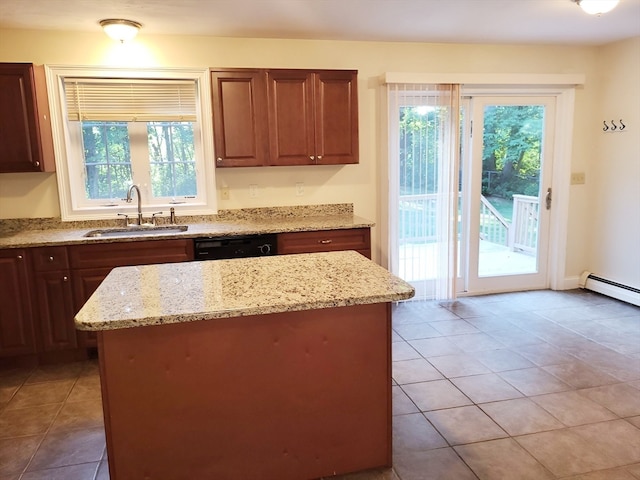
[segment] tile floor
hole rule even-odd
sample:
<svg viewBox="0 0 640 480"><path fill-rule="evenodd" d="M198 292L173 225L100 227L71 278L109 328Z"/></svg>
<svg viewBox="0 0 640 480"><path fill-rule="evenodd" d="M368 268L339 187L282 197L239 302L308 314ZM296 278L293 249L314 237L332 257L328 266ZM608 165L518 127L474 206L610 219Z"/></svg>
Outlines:
<svg viewBox="0 0 640 480"><path fill-rule="evenodd" d="M393 410L394 468L343 476L342 480L456 480L477 479L534 480L557 479L586 480L640 480L640 309L593 293L581 291L560 292L542 291L463 298L451 303L409 302L394 306L393 331ZM33 369L0 370L0 480L81 480L108 479L97 367L94 361Z"/></svg>

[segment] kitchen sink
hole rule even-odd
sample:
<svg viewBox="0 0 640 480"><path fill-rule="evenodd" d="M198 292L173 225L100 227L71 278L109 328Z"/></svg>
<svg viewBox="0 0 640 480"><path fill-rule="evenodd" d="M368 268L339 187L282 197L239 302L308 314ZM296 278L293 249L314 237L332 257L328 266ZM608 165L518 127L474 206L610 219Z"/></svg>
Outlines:
<svg viewBox="0 0 640 480"><path fill-rule="evenodd" d="M188 230L188 225L163 225L161 226L136 226L120 228L109 228L93 230L86 233L83 237L126 237L146 235L168 234L184 232Z"/></svg>

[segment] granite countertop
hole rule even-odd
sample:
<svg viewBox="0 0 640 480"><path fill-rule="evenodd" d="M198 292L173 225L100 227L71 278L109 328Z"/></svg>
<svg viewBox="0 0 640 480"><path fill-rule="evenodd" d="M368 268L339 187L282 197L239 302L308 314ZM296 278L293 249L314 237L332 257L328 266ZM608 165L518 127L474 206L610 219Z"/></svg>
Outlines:
<svg viewBox="0 0 640 480"><path fill-rule="evenodd" d="M296 207L236 210L224 215L209 217L178 217L178 225L188 225L187 231L167 233L161 231L151 234L111 237L84 237L89 232L96 229L120 227L122 222L111 221L107 222L72 222L64 226L62 222L49 222L25 221L10 229L0 230L0 248L11 248L139 241L159 239L190 238L213 236L219 237L255 234L327 230L372 227L374 223L354 215L350 204L338 204L309 207Z"/></svg>
<svg viewBox="0 0 640 480"><path fill-rule="evenodd" d="M289 255L114 268L74 318L78 330L107 330L233 317L387 302L408 299L414 296L414 287L354 251L333 252Z"/></svg>

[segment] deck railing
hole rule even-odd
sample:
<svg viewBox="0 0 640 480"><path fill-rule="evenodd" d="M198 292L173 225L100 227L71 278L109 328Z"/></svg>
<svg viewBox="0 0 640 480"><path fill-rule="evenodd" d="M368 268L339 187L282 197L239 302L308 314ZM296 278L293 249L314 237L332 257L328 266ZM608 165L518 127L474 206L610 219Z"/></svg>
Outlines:
<svg viewBox="0 0 640 480"><path fill-rule="evenodd" d="M526 252L535 252L537 245L537 233L539 201L538 197L519 195L513 195L513 218L511 222L505 219L485 197L481 195L480 220L480 238L489 242L507 246L513 250L518 250ZM418 195L401 195L399 199L399 244L426 242L436 240L436 194L422 194Z"/></svg>

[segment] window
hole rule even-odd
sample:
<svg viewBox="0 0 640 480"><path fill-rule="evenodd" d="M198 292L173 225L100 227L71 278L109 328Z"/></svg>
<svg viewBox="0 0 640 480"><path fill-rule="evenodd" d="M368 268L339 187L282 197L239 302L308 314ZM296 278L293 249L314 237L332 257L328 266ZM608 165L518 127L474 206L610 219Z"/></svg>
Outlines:
<svg viewBox="0 0 640 480"><path fill-rule="evenodd" d="M175 205L182 214L215 214L215 199L212 136L208 71L175 70L129 71L112 69L52 68L48 70L49 80L54 87L50 92L55 119L57 171L63 220L82 219L115 218L117 213L129 212L136 207L126 203L126 193L131 184L141 187L143 206L152 206L155 212Z"/></svg>

